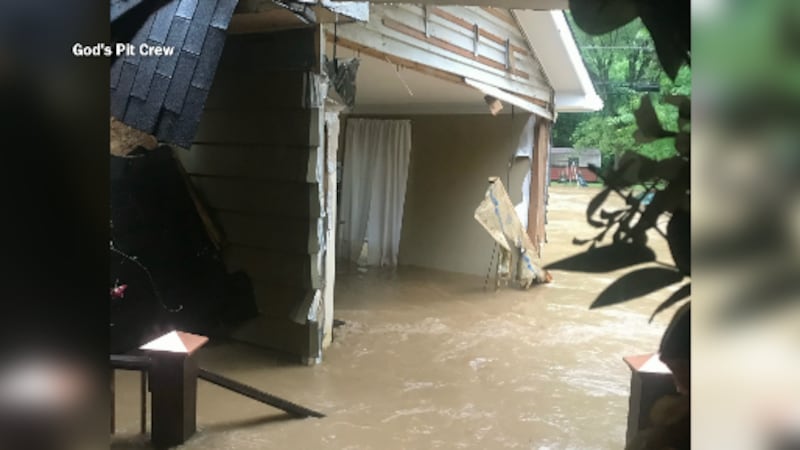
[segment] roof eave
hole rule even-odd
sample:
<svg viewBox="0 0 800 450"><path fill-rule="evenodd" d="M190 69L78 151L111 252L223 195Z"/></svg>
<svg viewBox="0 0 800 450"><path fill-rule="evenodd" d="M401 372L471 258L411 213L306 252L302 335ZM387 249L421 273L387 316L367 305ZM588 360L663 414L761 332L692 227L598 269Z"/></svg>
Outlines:
<svg viewBox="0 0 800 450"><path fill-rule="evenodd" d="M540 48L539 55L539 60L547 76L552 82L555 93L555 112L593 112L603 109L603 102L597 94L568 24L564 15L563 11L545 11L517 10L515 15L527 39L534 39L543 41L541 33L545 32L548 37L553 36L545 42L528 42L533 49Z"/></svg>

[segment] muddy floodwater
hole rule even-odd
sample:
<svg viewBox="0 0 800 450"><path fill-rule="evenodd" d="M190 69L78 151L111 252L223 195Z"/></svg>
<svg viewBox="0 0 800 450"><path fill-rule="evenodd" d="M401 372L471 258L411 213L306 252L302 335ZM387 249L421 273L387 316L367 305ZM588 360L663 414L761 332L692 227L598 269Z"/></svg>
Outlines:
<svg viewBox="0 0 800 450"><path fill-rule="evenodd" d="M191 449L565 449L620 449L624 447L630 374L621 357L655 350L672 309L648 324L649 313L669 294L669 289L621 306L589 311L589 303L617 274L582 274L555 272L553 283L523 291L512 288L484 292L484 278L413 268L401 268L394 272L372 270L365 275L354 272L336 277L336 318L346 323L335 330L334 339L321 364L313 367L292 365L254 347L240 344L213 345L199 351L200 365L327 414L327 418L296 420L272 408L199 381L198 404L198 433L182 448ZM574 253L573 236L588 237L594 232L585 222L585 205L599 189L556 186L550 188L548 240L543 256L544 263ZM117 429L113 448L147 448L146 439L138 436L138 375L119 371L117 375ZM660 261L671 262L667 246L654 236L654 246Z"/></svg>

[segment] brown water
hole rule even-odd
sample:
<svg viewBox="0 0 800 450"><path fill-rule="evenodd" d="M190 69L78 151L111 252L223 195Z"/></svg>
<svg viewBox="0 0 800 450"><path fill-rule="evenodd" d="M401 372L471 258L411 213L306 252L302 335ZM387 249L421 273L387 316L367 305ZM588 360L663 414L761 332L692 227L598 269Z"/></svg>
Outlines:
<svg viewBox="0 0 800 450"><path fill-rule="evenodd" d="M403 267L395 272L375 271L337 276L336 317L347 324L335 330L335 338L319 366L305 367L282 362L261 350L243 345L211 346L200 351L201 365L327 414L327 418L296 420L266 406L200 381L198 397L198 433L184 447L188 449L460 449L620 449L624 446L630 374L621 357L654 351L671 312L647 324L649 314L668 293L660 292L627 305L590 311L587 305L616 274L589 275L555 272L553 283L524 291L508 288L495 292L483 292L483 278ZM587 237L592 231L585 223L583 211L595 189L552 187L545 262L573 253L572 236ZM136 374L117 372L118 428L114 448L138 448L146 445L135 434L137 429L138 387ZM670 261L665 244L656 249L661 260Z"/></svg>

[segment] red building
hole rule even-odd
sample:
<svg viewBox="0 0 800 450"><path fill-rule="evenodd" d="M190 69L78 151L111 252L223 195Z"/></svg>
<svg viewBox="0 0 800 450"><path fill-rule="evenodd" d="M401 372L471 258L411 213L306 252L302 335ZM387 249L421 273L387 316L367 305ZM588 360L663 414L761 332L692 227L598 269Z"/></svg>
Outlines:
<svg viewBox="0 0 800 450"><path fill-rule="evenodd" d="M597 177L589 168L590 164L601 168L601 152L597 149L576 150L572 148L558 147L553 147L550 151L549 163L550 181L575 181L575 171L579 172L586 182L592 182L598 181Z"/></svg>

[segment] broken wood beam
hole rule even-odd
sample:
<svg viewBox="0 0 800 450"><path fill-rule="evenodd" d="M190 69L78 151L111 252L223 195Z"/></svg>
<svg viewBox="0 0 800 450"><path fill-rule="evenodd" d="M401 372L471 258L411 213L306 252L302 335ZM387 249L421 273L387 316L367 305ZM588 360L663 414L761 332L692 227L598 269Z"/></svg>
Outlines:
<svg viewBox="0 0 800 450"><path fill-rule="evenodd" d="M201 200L199 195L180 159L175 152L181 151L173 148L173 156L176 166L180 173L197 212L204 226L206 233L216 250L221 250L223 246L224 242L223 236L212 219L205 205Z"/></svg>
<svg viewBox="0 0 800 450"><path fill-rule="evenodd" d="M465 85L462 77L443 70L415 62L408 59L389 54L360 44L354 41L339 36L336 37L338 45L373 57L382 60L389 60L390 63L436 77L443 80L463 85ZM327 37L334 40L334 33L327 32Z"/></svg>
<svg viewBox="0 0 800 450"><path fill-rule="evenodd" d="M303 418L310 417L322 418L326 415L257 389L221 375L199 367L198 377L206 381L252 399L284 411L292 415Z"/></svg>

